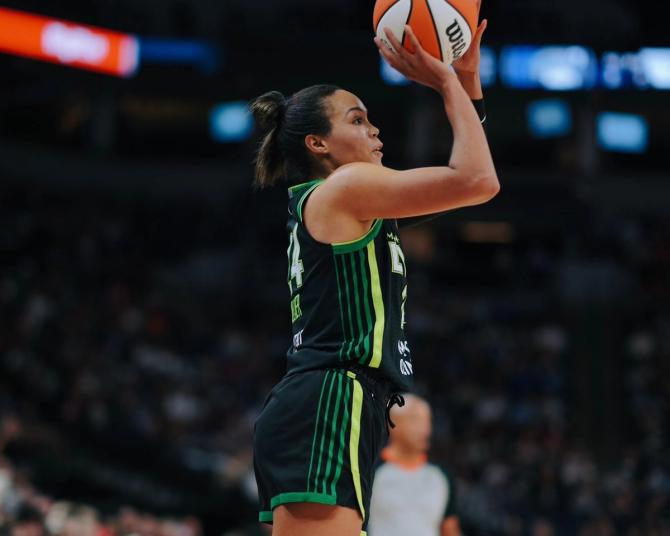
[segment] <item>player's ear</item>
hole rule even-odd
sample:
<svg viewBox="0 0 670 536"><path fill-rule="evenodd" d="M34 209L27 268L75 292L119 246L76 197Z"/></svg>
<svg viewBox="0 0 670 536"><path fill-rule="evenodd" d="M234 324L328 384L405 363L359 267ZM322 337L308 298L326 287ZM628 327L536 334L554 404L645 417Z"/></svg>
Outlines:
<svg viewBox="0 0 670 536"><path fill-rule="evenodd" d="M309 135L305 137L305 144L307 148L310 153L316 156L320 156L327 155L329 151L328 145L325 139L319 136L313 135Z"/></svg>

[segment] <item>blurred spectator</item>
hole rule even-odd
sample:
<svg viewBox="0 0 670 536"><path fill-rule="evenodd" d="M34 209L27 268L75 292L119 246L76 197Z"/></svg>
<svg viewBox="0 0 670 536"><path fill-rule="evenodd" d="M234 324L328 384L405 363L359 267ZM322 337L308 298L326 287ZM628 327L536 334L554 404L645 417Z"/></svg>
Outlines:
<svg viewBox="0 0 670 536"><path fill-rule="evenodd" d="M14 517L14 521L11 530L11 536L44 536L46 533L44 525L44 519L42 513L35 508L27 504L23 504L18 509Z"/></svg>

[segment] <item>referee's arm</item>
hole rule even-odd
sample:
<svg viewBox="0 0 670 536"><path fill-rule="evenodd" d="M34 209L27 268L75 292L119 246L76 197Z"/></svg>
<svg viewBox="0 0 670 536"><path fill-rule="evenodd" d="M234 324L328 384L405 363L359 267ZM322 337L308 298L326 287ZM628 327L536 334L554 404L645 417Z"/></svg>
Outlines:
<svg viewBox="0 0 670 536"><path fill-rule="evenodd" d="M448 517L443 520L441 527L441 532L440 536L461 536L460 524L458 516L453 515Z"/></svg>
<svg viewBox="0 0 670 536"><path fill-rule="evenodd" d="M457 513L457 491L455 479L453 479L448 471L443 468L442 469L449 490L443 516L443 520L440 529L440 536L461 536L460 522Z"/></svg>

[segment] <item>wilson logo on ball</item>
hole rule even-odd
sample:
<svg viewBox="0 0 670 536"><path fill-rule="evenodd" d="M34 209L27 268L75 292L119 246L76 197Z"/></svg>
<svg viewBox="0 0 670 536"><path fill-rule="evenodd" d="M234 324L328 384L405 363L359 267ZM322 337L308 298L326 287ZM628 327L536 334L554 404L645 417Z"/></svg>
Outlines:
<svg viewBox="0 0 670 536"><path fill-rule="evenodd" d="M373 16L373 27L378 37L388 43L383 29L388 28L407 50L413 50L404 31L405 24L411 26L423 48L431 55L449 64L463 55L470 45L478 24L476 0L376 0Z"/></svg>
<svg viewBox="0 0 670 536"><path fill-rule="evenodd" d="M446 33L452 46L452 50L453 60L458 59L467 48L467 44L465 41L463 32L460 26L456 20L447 28Z"/></svg>

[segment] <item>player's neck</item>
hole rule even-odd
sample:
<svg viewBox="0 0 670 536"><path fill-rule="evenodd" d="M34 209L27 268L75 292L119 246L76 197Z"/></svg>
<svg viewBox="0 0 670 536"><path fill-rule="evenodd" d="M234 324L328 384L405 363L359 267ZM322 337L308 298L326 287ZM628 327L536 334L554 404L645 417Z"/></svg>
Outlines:
<svg viewBox="0 0 670 536"><path fill-rule="evenodd" d="M427 460L427 456L425 452L405 448L398 444L391 444L382 450L382 459L387 462L395 464L407 469L416 469L425 464Z"/></svg>

